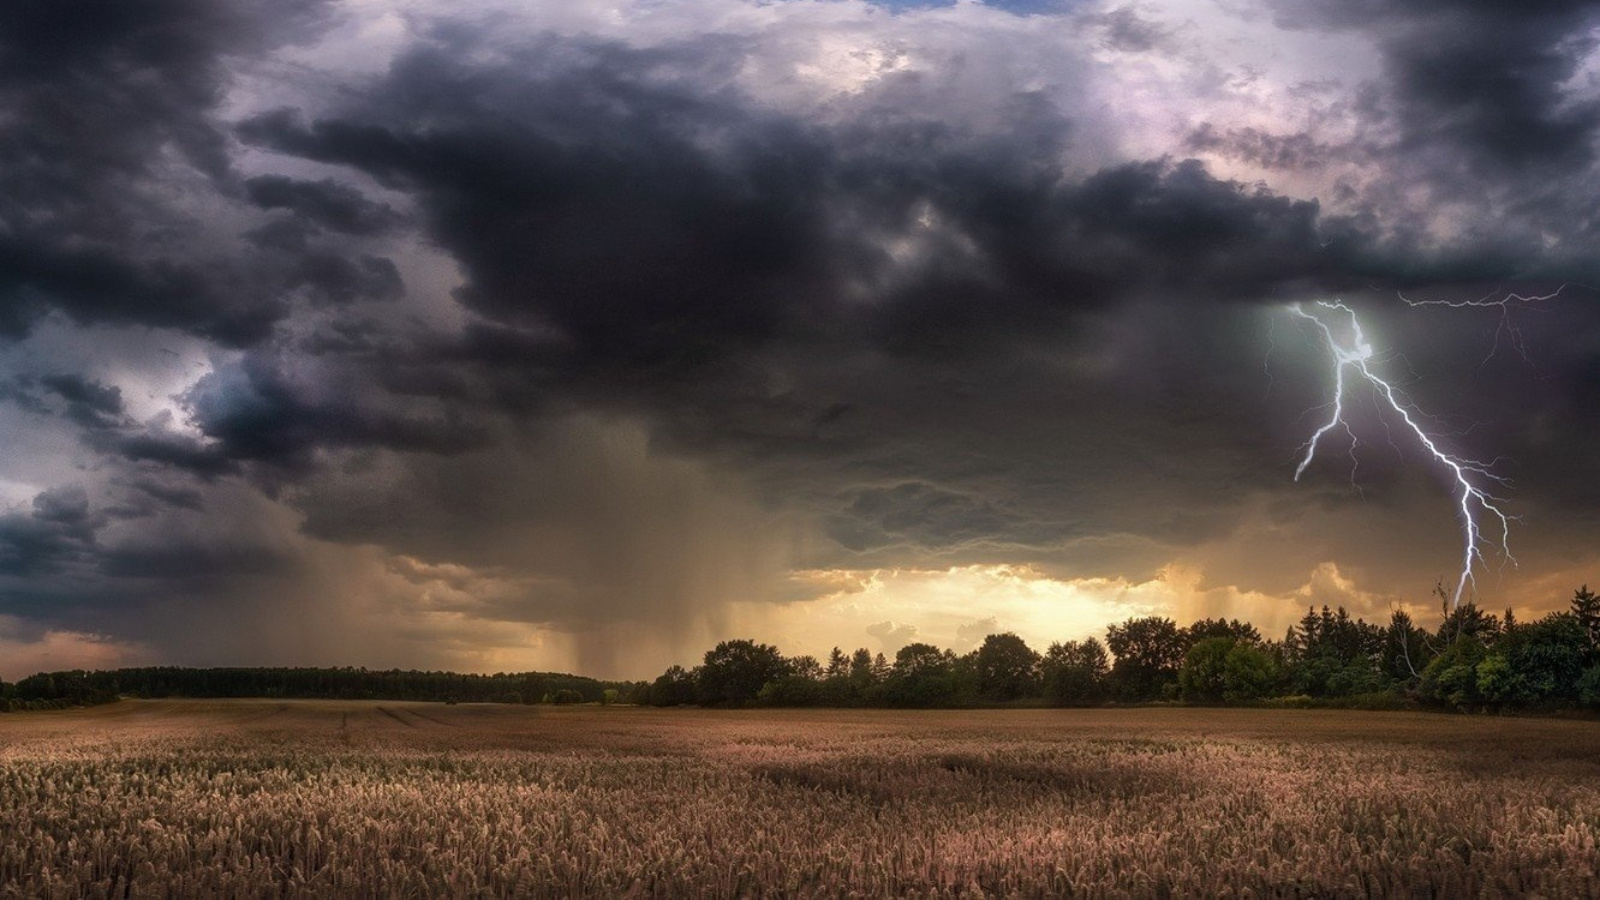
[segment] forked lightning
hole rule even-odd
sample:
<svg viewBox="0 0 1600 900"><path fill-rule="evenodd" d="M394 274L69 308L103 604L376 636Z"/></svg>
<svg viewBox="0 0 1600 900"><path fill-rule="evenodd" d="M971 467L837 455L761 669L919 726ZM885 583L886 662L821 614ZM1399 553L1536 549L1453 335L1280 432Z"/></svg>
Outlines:
<svg viewBox="0 0 1600 900"><path fill-rule="evenodd" d="M1353 459L1357 435L1347 419L1346 401L1350 375L1368 383L1380 407L1391 410L1433 458L1450 474L1459 492L1456 497L1464 536L1464 553L1462 567L1452 602L1457 606L1470 585L1474 587L1476 567L1488 564L1482 550L1485 536L1481 520L1488 519L1499 529L1498 547L1505 560L1516 564L1509 547L1509 526L1513 518L1502 509L1503 499L1492 493L1489 485L1507 485L1507 480L1491 471L1491 465L1447 453L1419 422L1396 388L1372 369L1374 350L1353 310L1340 301L1318 301L1315 309L1309 311L1297 302L1290 307L1296 315L1315 324L1335 362L1331 416L1302 447L1304 453L1294 473L1297 482L1314 459L1321 440L1331 430L1342 427L1351 438ZM1335 329L1339 318L1347 319L1347 328ZM1347 332L1347 338L1341 341L1340 332Z"/></svg>

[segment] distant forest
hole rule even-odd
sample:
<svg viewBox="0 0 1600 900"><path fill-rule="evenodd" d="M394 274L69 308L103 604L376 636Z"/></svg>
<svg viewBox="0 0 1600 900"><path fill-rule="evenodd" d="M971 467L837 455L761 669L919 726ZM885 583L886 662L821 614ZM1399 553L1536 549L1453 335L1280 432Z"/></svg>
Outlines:
<svg viewBox="0 0 1600 900"><path fill-rule="evenodd" d="M632 701L660 706L709 705L948 707L1002 704L1086 705L1163 702L1291 706L1432 707L1473 710L1600 708L1600 598L1585 586L1574 593L1569 609L1523 624L1509 609L1500 617L1469 603L1445 610L1436 630L1419 628L1405 611L1395 611L1386 625L1351 618L1345 609L1312 609L1280 640L1265 639L1253 625L1236 620L1204 619L1184 627L1165 617L1134 618L1108 628L1104 642L1094 638L1051 644L1041 655L1012 633L990 635L973 651L960 655L924 642L901 647L892 659L860 648L849 654L836 647L825 661L809 656L785 658L775 647L746 640L725 641L705 654L702 664L690 670L676 665L631 696Z"/></svg>
<svg viewBox="0 0 1600 900"><path fill-rule="evenodd" d="M1265 639L1253 625L1236 620L1204 619L1183 627L1165 617L1134 618L1109 627L1105 638L1052 643L1041 655L1014 633L990 634L977 649L961 655L923 642L901 647L892 659L864 648L847 653L836 646L825 661L806 655L786 658L776 647L751 640L724 640L691 669L674 665L652 682L606 681L561 673L472 674L351 668L201 668L157 667L40 673L0 687L0 711L55 708L109 702L121 696L220 698L265 697L519 703L630 703L643 705L877 707L942 708L1015 704L1068 706L1162 702L1288 706L1435 707L1467 711L1600 709L1600 597L1585 586L1575 592L1568 609L1523 624L1509 610L1498 616L1469 603L1445 611L1437 629L1422 629L1403 611L1395 611L1386 625L1351 618L1345 609L1312 609L1280 640Z"/></svg>
<svg viewBox="0 0 1600 900"><path fill-rule="evenodd" d="M148 667L98 671L79 670L38 673L11 684L0 683L0 711L61 708L111 702L122 696L136 697L350 699L406 700L444 702L551 703L598 703L621 702L639 687L635 682L612 682L562 673L528 673L484 675L434 671L370 670L363 668L216 668Z"/></svg>

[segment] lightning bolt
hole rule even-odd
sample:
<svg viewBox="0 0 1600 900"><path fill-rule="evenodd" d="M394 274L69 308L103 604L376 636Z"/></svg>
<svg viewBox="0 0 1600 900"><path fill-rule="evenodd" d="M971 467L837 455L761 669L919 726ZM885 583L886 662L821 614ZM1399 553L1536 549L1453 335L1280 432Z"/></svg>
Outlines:
<svg viewBox="0 0 1600 900"><path fill-rule="evenodd" d="M1330 417L1301 448L1305 452L1294 473L1297 483L1314 458L1322 439L1334 429L1343 429L1351 440L1352 480L1354 484L1357 436L1345 416L1346 391L1351 380L1369 384L1381 406L1386 406L1434 459L1452 476L1456 489L1456 498L1464 543L1462 567L1452 602L1457 606L1469 586L1476 588L1475 572L1478 565L1488 565L1482 549L1487 536L1480 522L1487 519L1499 528L1498 548L1504 559L1516 565L1508 544L1511 516L1502 509L1503 499L1493 494L1489 485L1508 486L1508 480L1491 472L1492 463L1484 463L1447 453L1418 421L1419 414L1406 403L1398 390L1371 368L1375 351L1354 311L1340 301L1318 301L1313 312L1296 303L1289 310L1316 326L1335 362L1335 385ZM1342 340L1328 320L1341 315L1348 320L1347 338Z"/></svg>
<svg viewBox="0 0 1600 900"><path fill-rule="evenodd" d="M1518 306L1537 308L1537 304L1555 299L1573 283L1564 283L1548 294L1534 295L1522 295L1513 293L1499 297L1495 291L1477 299L1455 300L1412 300L1399 293L1399 299L1414 308L1418 307L1433 306L1455 309L1472 308L1500 308L1500 322L1496 330L1493 344L1482 363L1487 363L1498 351L1502 343L1507 343L1530 365L1534 363L1528 353L1524 337L1513 318L1513 310Z"/></svg>

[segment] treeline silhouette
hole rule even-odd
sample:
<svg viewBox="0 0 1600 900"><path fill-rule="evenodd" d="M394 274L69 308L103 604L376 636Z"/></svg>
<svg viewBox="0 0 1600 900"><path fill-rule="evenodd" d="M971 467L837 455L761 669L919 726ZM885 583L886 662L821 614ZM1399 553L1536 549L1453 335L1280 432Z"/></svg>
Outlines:
<svg viewBox="0 0 1600 900"><path fill-rule="evenodd" d="M1029 702L1063 706L1164 701L1384 707L1427 705L1465 710L1600 708L1600 599L1585 586L1574 593L1569 609L1521 624L1509 609L1500 617L1469 603L1443 610L1442 622L1433 631L1418 627L1406 612L1396 610L1386 625L1351 618L1345 609L1312 609L1280 640L1266 640L1253 625L1235 620L1207 619L1182 627L1167 617L1134 618L1109 627L1105 638L1053 643L1040 655L1014 633L988 635L977 649L962 655L922 642L900 648L892 660L863 648L848 654L836 646L825 661L809 656L785 657L773 646L749 640L727 640L706 653L702 664L689 670L676 665L632 694L633 701L659 706L714 705L946 707Z"/></svg>
<svg viewBox="0 0 1600 900"><path fill-rule="evenodd" d="M1204 619L1183 627L1166 617L1133 618L1109 627L1104 639L1052 643L1041 655L1014 633L989 634L978 648L963 655L922 642L901 647L891 659L863 648L847 653L836 646L825 661L808 655L785 657L776 647L751 640L724 640L691 669L673 666L652 682L606 681L563 673L472 674L355 668L209 668L153 667L39 673L0 687L0 711L61 708L139 697L353 699L519 703L618 703L721 706L954 707L1017 703L1060 705L1171 702L1390 707L1425 705L1465 710L1600 708L1600 597L1585 586L1575 592L1568 609L1522 624L1509 609L1500 617L1468 603L1452 610L1446 604L1437 629L1421 629L1405 611L1394 611L1387 624L1369 623L1340 609L1312 609L1279 640L1265 639L1253 625L1238 620Z"/></svg>
<svg viewBox="0 0 1600 900"><path fill-rule="evenodd" d="M436 671L370 670L363 668L217 668L145 667L90 671L79 670L37 673L12 684L0 684L0 711L60 708L110 702L121 696L138 697L352 699L405 700L445 702L554 703L621 702L636 690L637 683L605 681L571 674L538 672L484 675Z"/></svg>

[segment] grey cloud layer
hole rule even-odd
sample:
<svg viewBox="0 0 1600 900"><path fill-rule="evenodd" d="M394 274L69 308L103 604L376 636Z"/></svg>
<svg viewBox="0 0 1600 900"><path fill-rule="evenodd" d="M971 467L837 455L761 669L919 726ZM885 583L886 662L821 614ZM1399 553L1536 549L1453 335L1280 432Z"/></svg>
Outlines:
<svg viewBox="0 0 1600 900"><path fill-rule="evenodd" d="M324 78L317 104L267 101L233 121L221 112L236 73L317 38L354 11L322 4L216 7L170 0L134 16L117 4L90 4L70 23L51 4L26 2L0 26L0 91L21 113L0 125L0 323L17 347L51 320L111 346L103 327L148 327L203 337L214 350L203 376L182 386L173 417L140 419L111 377L64 369L11 371L3 396L28 423L81 435L91 491L63 482L0 518L0 608L84 628L84 609L121 629L168 592L200 585L216 610L270 608L267 592L325 590L329 555L342 546L467 567L450 612L588 633L587 660L617 666L603 623L682 623L759 592L788 567L1030 562L1064 574L1139 576L1249 526L1271 496L1282 528L1311 537L1317 508L1344 509L1336 471L1321 488L1284 484L1306 409L1325 387L1318 358L1269 304L1339 292L1368 305L1417 373L1417 403L1480 422L1470 438L1526 466L1519 497L1545 518L1553 549L1592 538L1594 407L1600 399L1600 314L1582 289L1516 319L1538 361L1506 353L1475 369L1501 319L1400 307L1394 289L1448 297L1525 281L1545 287L1592 272L1595 104L1585 6L1514 15L1492 7L1281 4L1284 28L1370 32L1385 62L1346 109L1384 138L1333 149L1320 137L1221 121L1190 130L1163 156L1084 167L1085 121L1042 89L1017 84L990 98L983 124L928 103L949 72L893 71L811 115L760 100L739 85L763 46L742 34L642 36L635 42L545 34L515 44L444 17L422 24L381 74ZM1366 178L1330 203L1219 177L1190 153L1286 172L1317 172L1333 152ZM1119 53L1163 54L1173 33L1127 9L1105 8L1063 23ZM1399 454L1364 460L1374 502L1405 516L1438 516ZM452 260L462 279L452 297L419 297L400 270L423 249ZM1361 538L1317 534L1292 560L1303 572ZM421 576L396 577L363 555L361 565L392 594ZM206 529L237 516L269 516L273 527ZM1371 569L1395 577L1413 561L1391 551ZM427 304L449 306L455 326L416 313ZM327 600L326 615L357 623L362 612Z"/></svg>

